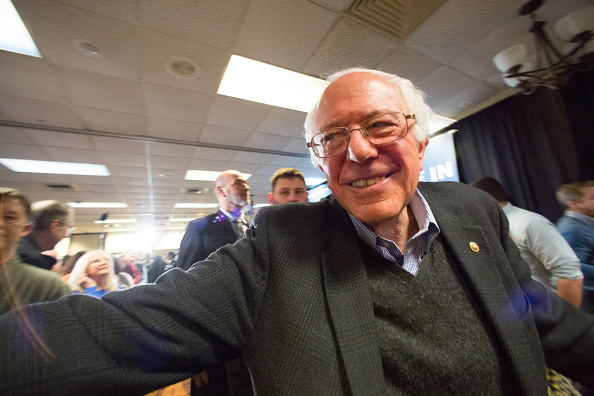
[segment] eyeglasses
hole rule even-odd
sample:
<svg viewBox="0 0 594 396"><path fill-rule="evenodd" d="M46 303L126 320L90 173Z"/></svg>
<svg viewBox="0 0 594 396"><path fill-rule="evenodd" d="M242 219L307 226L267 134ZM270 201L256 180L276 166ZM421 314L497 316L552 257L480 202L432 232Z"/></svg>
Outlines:
<svg viewBox="0 0 594 396"><path fill-rule="evenodd" d="M312 149L315 155L320 158L326 158L339 155L347 151L348 146L350 139L351 132L360 130L362 134L368 141L374 145L381 145L391 143L404 137L408 131L408 119L416 119L414 114L406 115L401 112L392 112L374 116L362 122L360 128L336 127L323 131L313 136L310 142L306 143L306 146Z"/></svg>

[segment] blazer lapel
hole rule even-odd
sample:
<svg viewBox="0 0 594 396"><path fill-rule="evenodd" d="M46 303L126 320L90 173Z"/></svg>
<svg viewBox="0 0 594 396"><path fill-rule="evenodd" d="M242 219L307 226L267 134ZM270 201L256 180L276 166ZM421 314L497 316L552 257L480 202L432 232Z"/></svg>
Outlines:
<svg viewBox="0 0 594 396"><path fill-rule="evenodd" d="M384 387L384 379L375 320L367 277L356 234L348 215L335 200L331 199L326 223L325 236L327 248L323 255L323 266L322 271L326 297L338 347L344 364L350 389L353 395L379 394Z"/></svg>

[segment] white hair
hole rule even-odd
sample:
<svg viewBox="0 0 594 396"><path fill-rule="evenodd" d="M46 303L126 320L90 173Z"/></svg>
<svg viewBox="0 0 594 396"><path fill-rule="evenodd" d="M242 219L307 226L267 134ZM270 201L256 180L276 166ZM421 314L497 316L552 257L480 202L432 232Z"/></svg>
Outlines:
<svg viewBox="0 0 594 396"><path fill-rule="evenodd" d="M410 80L402 78L396 75L376 70L361 68L350 68L333 73L325 81L332 82L345 75L355 73L365 73L374 74L385 78L387 82L392 83L399 87L403 98L407 106L410 113L415 114L416 120L415 135L417 142L423 142L428 140L429 123L434 114L425 101L425 94L417 88L414 85ZM311 111L307 114L304 125L304 137L308 143L314 135L321 132L317 130L316 119L322 94ZM319 164L319 159L311 150L310 154L312 163L317 167Z"/></svg>
<svg viewBox="0 0 594 396"><path fill-rule="evenodd" d="M84 294L84 290L78 282L77 280L81 274L86 273L89 263L90 265L91 257L98 253L103 253L109 262L109 274L106 280L105 289L109 291L116 290L118 289L118 285L114 280L115 273L114 268L114 261L112 257L108 252L101 250L92 250L81 256L76 262L71 273L68 284L71 290L81 292L79 293Z"/></svg>

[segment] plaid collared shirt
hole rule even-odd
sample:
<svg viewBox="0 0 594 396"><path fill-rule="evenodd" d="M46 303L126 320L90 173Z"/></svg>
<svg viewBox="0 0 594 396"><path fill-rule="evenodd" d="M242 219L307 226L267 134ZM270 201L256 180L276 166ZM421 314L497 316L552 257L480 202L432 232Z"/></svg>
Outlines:
<svg viewBox="0 0 594 396"><path fill-rule="evenodd" d="M409 205L413 213L418 224L419 231L407 242L404 255L394 242L376 235L375 233L349 213L351 219L360 238L380 253L386 259L396 263L409 273L416 275L420 267L422 257L428 249L433 240L437 237L440 231L439 227L427 203L421 194L417 189Z"/></svg>

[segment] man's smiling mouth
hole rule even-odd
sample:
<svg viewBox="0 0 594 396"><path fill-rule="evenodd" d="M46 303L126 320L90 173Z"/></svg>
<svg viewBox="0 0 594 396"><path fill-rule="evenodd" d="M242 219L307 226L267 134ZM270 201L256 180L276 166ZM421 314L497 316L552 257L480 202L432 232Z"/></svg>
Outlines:
<svg viewBox="0 0 594 396"><path fill-rule="evenodd" d="M351 184L352 187L365 187L373 185L387 178L385 177L387 176L380 176L382 177L377 177L375 178L358 180L352 183Z"/></svg>

